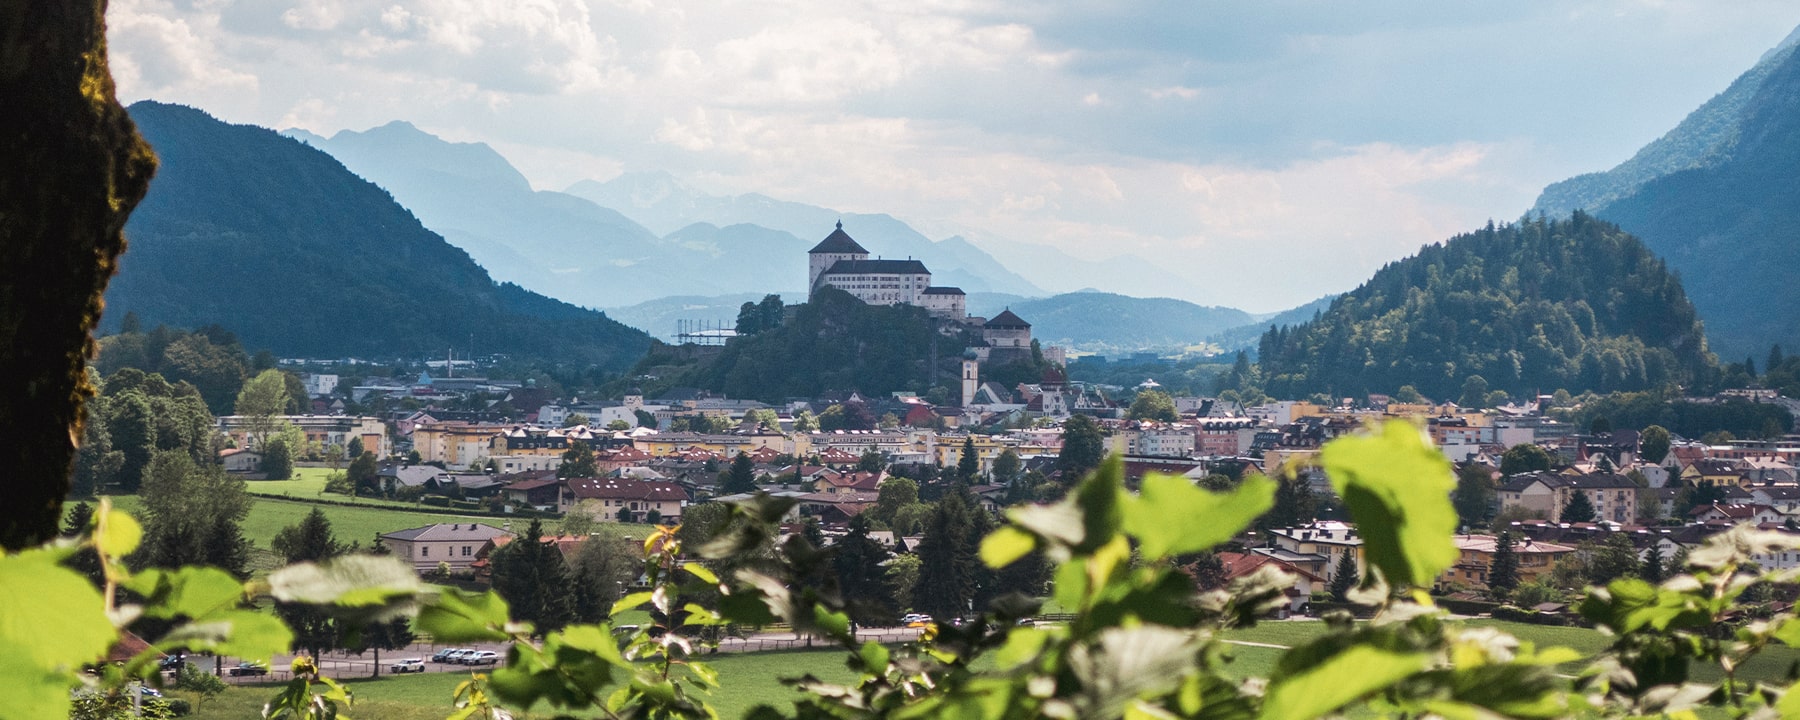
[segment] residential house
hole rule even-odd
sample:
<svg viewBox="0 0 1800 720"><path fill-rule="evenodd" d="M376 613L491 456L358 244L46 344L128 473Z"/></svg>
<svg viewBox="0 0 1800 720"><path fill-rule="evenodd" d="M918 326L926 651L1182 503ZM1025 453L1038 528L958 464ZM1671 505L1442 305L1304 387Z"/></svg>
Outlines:
<svg viewBox="0 0 1800 720"><path fill-rule="evenodd" d="M1728 521L1733 523L1752 522L1759 524L1768 523L1779 524L1784 520L1784 516L1774 508L1767 505L1755 504L1713 504L1693 507L1689 512L1689 521L1694 522Z"/></svg>
<svg viewBox="0 0 1800 720"><path fill-rule="evenodd" d="M506 485L502 492L511 506L565 514L574 500L573 493L569 490L566 482L552 473L547 476L540 476L517 480Z"/></svg>
<svg viewBox="0 0 1800 720"><path fill-rule="evenodd" d="M627 522L646 522L653 511L660 522L678 522L690 497L685 489L674 482L620 478L572 478L566 481L576 503L570 512L585 512L600 521Z"/></svg>
<svg viewBox="0 0 1800 720"><path fill-rule="evenodd" d="M506 530L479 523L440 523L379 535L380 540L389 547L394 557L410 562L416 571L429 572L438 568L440 563L447 563L452 571L467 571L476 559L476 553L495 538L510 535Z"/></svg>
<svg viewBox="0 0 1800 720"><path fill-rule="evenodd" d="M359 441L365 451L375 453L377 457L385 457L391 454L392 448L386 426L379 418L363 416L323 415L282 415L271 418L277 424L285 422L300 430L308 442L324 447L335 446L347 450L352 440ZM257 421L249 416L229 415L218 418L218 429L229 436L238 448L256 449L258 439L251 432Z"/></svg>
<svg viewBox="0 0 1800 720"><path fill-rule="evenodd" d="M1353 526L1339 521L1317 521L1297 527L1273 529L1269 532L1275 548L1300 556L1313 556L1317 560L1275 556L1303 567L1329 580L1333 579L1343 554L1351 554L1360 576L1363 571L1362 540Z"/></svg>
<svg viewBox="0 0 1800 720"><path fill-rule="evenodd" d="M1454 584L1471 589L1487 589L1488 575L1496 552L1498 537L1491 535L1457 535L1452 538L1459 550L1459 560L1438 578L1437 584L1442 587ZM1515 536L1513 550L1518 562L1517 580L1522 583L1534 581L1552 571L1556 561L1574 551L1574 547L1555 543L1535 541L1528 537Z"/></svg>
<svg viewBox="0 0 1800 720"><path fill-rule="evenodd" d="M220 450L219 458L226 472L235 475L261 474L262 453L256 451L242 448Z"/></svg>
<svg viewBox="0 0 1800 720"><path fill-rule="evenodd" d="M1323 576L1298 564L1269 555L1254 553L1220 552L1218 556L1224 568L1226 581L1236 580L1253 574L1266 566L1272 566L1295 577L1294 585L1283 590L1286 601L1284 609L1289 612L1301 612L1309 602L1313 592L1327 590L1328 582Z"/></svg>
<svg viewBox="0 0 1800 720"><path fill-rule="evenodd" d="M1499 489L1502 511L1519 506L1534 511L1551 520L1560 520L1561 513L1575 492L1586 493L1595 511L1595 519L1619 523L1633 523L1637 517L1639 486L1630 478L1613 473L1569 474L1542 472L1520 474L1505 478Z"/></svg>

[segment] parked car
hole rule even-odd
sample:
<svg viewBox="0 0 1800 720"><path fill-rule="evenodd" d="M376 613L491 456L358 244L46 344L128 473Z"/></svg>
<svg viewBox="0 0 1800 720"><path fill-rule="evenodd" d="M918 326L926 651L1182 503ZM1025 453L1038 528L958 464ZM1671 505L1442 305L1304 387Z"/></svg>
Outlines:
<svg viewBox="0 0 1800 720"><path fill-rule="evenodd" d="M451 662L450 656L455 653L466 652L462 649L452 648L445 648L437 651L430 659L431 662L440 663L444 663Z"/></svg>
<svg viewBox="0 0 1800 720"><path fill-rule="evenodd" d="M931 622L931 618L927 615L916 613L905 614L901 619L901 624L907 626L911 626L915 623L927 623Z"/></svg>
<svg viewBox="0 0 1800 720"><path fill-rule="evenodd" d="M466 665L493 665L498 663L499 657L498 653L493 651L477 651L463 657L461 662Z"/></svg>
<svg viewBox="0 0 1800 720"><path fill-rule="evenodd" d="M470 654L476 652L471 649L456 649L449 651L441 662L453 664L461 664L463 658Z"/></svg>
<svg viewBox="0 0 1800 720"><path fill-rule="evenodd" d="M267 663L258 661L243 661L228 669L228 674L232 676L260 676L269 674L269 667Z"/></svg>
<svg viewBox="0 0 1800 720"><path fill-rule="evenodd" d="M162 658L158 661L158 669L161 671L177 671L186 661L184 656L180 655L169 655Z"/></svg>
<svg viewBox="0 0 1800 720"><path fill-rule="evenodd" d="M425 672L425 659L417 658L410 659L404 659L393 662L390 666L390 672L397 674L415 672Z"/></svg>

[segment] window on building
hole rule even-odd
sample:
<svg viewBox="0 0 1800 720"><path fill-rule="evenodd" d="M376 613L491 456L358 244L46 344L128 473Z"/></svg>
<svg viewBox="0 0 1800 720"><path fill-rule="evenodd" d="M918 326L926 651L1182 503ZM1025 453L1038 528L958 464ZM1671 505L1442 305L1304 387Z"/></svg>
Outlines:
<svg viewBox="0 0 1800 720"><path fill-rule="evenodd" d="M463 557L468 557L472 555L472 547L466 545L461 548L461 553Z"/></svg>
<svg viewBox="0 0 1800 720"><path fill-rule="evenodd" d="M429 557L429 546L419 548L421 549L420 555L422 557Z"/></svg>

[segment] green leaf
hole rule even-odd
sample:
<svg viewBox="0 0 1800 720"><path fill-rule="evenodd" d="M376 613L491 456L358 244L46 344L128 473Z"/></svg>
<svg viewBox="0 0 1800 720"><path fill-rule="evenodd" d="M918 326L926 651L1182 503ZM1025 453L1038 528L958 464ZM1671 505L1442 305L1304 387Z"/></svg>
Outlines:
<svg viewBox="0 0 1800 720"><path fill-rule="evenodd" d="M651 591L641 591L627 594L613 604L609 612L609 616L617 615L622 612L634 609L650 601L654 595Z"/></svg>
<svg viewBox="0 0 1800 720"><path fill-rule="evenodd" d="M1251 476L1230 493L1214 493L1195 486L1191 480L1178 476L1154 473L1144 477L1140 494L1124 505L1124 530L1138 539L1145 559L1150 560L1208 549L1231 539L1272 506L1276 487L1274 482L1260 475Z"/></svg>
<svg viewBox="0 0 1800 720"><path fill-rule="evenodd" d="M0 718L70 718L71 689L76 683L72 674L67 672L52 672L29 661L22 649L11 647L0 641L0 677L5 679L6 692L4 705L0 707ZM0 604L0 613L5 612L6 606Z"/></svg>
<svg viewBox="0 0 1800 720"><path fill-rule="evenodd" d="M480 594L472 594L448 588L433 599L421 606L415 625L439 643L506 640L508 635L504 630L508 621L508 608L506 602L492 591Z"/></svg>
<svg viewBox="0 0 1800 720"><path fill-rule="evenodd" d="M319 564L301 563L282 568L271 574L268 579L272 594L281 601L349 608L366 608L411 602L424 588L412 566L397 558L368 555L346 555Z"/></svg>
<svg viewBox="0 0 1800 720"><path fill-rule="evenodd" d="M713 572L700 563L694 562L687 562L682 565L682 569L694 575L702 581L712 585L718 584L719 580Z"/></svg>
<svg viewBox="0 0 1800 720"><path fill-rule="evenodd" d="M247 658L265 660L289 648L293 639L293 633L276 617L256 611L236 609L209 613L205 619L187 623L172 630L159 641L159 646L164 648L179 647Z"/></svg>
<svg viewBox="0 0 1800 720"><path fill-rule="evenodd" d="M999 569L1007 566L1030 553L1036 547L1036 538L1030 534L1011 526L1002 526L982 540L980 547L980 558L990 568Z"/></svg>
<svg viewBox="0 0 1800 720"><path fill-rule="evenodd" d="M142 526L129 514L120 510L112 509L106 513L94 538L96 544L107 557L122 558L137 550L143 535Z"/></svg>
<svg viewBox="0 0 1800 720"><path fill-rule="evenodd" d="M185 616L197 620L220 611L233 609L244 596L244 588L233 576L218 568L188 566L172 571L157 569L148 569L131 578L126 584L128 588L146 597L143 613L148 617L168 619Z"/></svg>
<svg viewBox="0 0 1800 720"><path fill-rule="evenodd" d="M1063 560L1072 554L1090 553L1110 543L1117 534L1122 523L1121 501L1125 495L1122 489L1123 468L1121 458L1113 456L1061 501L1051 505L1024 505L1007 510L1007 515L1013 526L1042 538L1054 559Z"/></svg>
<svg viewBox="0 0 1800 720"><path fill-rule="evenodd" d="M118 636L106 613L103 599L85 577L56 564L53 555L33 550L0 558L0 654L13 655L23 659L25 665L47 672L68 670L103 657Z"/></svg>
<svg viewBox="0 0 1800 720"><path fill-rule="evenodd" d="M822 605L813 605L813 619L817 626L831 636L837 638L846 638L850 636L848 616L842 613L832 611Z"/></svg>
<svg viewBox="0 0 1800 720"><path fill-rule="evenodd" d="M1375 429L1339 438L1326 445L1319 457L1336 491L1343 498L1364 540L1365 561L1378 568L1389 583L1396 585L1426 586L1460 557L1451 537L1457 528L1458 516L1448 496L1456 483L1448 461L1416 426L1404 421L1390 421Z"/></svg>
<svg viewBox="0 0 1800 720"><path fill-rule="evenodd" d="M1393 684L1425 668L1429 658L1425 654L1397 652L1368 645L1354 645L1300 672L1273 680L1266 694L1261 717L1270 720L1308 720L1330 713Z"/></svg>
<svg viewBox="0 0 1800 720"><path fill-rule="evenodd" d="M885 673L890 659L890 653L885 647L874 641L868 641L863 644L858 652L863 672L880 675Z"/></svg>

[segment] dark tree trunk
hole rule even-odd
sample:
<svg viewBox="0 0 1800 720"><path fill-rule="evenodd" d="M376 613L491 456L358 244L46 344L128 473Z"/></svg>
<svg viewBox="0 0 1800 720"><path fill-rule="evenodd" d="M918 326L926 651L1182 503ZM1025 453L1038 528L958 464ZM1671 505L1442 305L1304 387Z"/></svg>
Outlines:
<svg viewBox="0 0 1800 720"><path fill-rule="evenodd" d="M146 191L157 161L116 98L105 54L104 0L0 0L0 96L7 107L0 115L0 227L0 379L0 437L7 437L0 464L9 469L0 485L8 501L0 511L0 547L18 549L55 537L83 422L83 402L91 393L83 366L95 347L90 334L100 318L102 294L125 245L122 229L129 214Z"/></svg>

